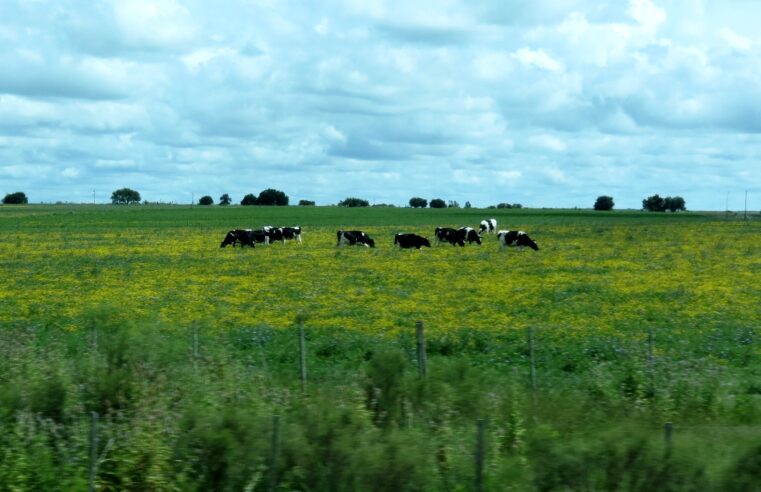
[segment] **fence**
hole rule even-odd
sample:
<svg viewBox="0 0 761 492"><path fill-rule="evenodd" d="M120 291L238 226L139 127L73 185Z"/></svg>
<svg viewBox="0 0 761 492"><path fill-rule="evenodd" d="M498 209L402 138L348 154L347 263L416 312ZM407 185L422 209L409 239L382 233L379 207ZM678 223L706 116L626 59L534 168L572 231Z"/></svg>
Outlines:
<svg viewBox="0 0 761 492"><path fill-rule="evenodd" d="M479 491L483 490L486 479L488 457L486 443L489 431L489 422L484 419L477 419L474 423L473 445L472 449L473 461L473 489ZM96 491L99 464L103 462L114 443L112 438L102 447L98 434L99 418L97 412L91 412L88 477L89 490ZM277 490L282 422L280 415L272 415L272 421L270 454L267 467L268 486L271 491ZM542 375L537 366L537 353L541 351L541 345L537 343L536 330L529 328L526 332L526 352L528 356L528 373L525 381L535 398ZM298 352L298 368L293 372L297 373L302 393L308 397L307 336L303 320L297 320L297 338L293 349ZM418 375L422 381L428 377L428 362L425 327L423 321L419 320L414 323L415 357ZM198 324L194 322L191 327L190 353L193 361L193 366L197 371L202 355L202 339ZM644 357L647 368L652 372L656 362L656 340L654 330L648 329L644 338ZM663 423L663 439L664 455L669 458L673 453L674 424L669 421ZM99 348L97 328L93 328L89 336L91 352L98 352Z"/></svg>

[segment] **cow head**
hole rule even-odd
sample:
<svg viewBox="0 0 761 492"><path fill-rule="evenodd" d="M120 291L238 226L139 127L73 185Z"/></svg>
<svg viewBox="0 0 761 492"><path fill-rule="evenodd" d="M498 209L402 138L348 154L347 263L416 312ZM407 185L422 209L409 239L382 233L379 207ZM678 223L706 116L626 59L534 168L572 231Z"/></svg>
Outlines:
<svg viewBox="0 0 761 492"><path fill-rule="evenodd" d="M539 249L539 248L535 241L531 239L528 235L524 233L520 236L519 237L519 242L518 244L523 246L527 246L536 251L540 250Z"/></svg>
<svg viewBox="0 0 761 492"><path fill-rule="evenodd" d="M222 248L226 247L228 245L232 245L234 246L237 239L236 235L234 231L229 231L221 243L220 246Z"/></svg>

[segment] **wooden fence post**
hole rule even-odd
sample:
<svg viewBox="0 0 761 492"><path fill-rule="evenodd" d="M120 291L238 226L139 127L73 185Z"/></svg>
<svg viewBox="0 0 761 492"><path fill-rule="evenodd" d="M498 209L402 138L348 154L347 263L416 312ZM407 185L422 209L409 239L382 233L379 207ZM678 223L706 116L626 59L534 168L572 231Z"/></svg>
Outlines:
<svg viewBox="0 0 761 492"><path fill-rule="evenodd" d="M533 328L528 328L528 343L529 347L530 367L530 379L532 392L536 390L537 383L536 378L536 368L535 345L534 332Z"/></svg>
<svg viewBox="0 0 761 492"><path fill-rule="evenodd" d="M483 474L485 451L485 420L480 418L477 422L476 447L474 456L475 458L475 475L474 490L477 492L481 492L483 489Z"/></svg>
<svg viewBox="0 0 761 492"><path fill-rule="evenodd" d="M425 378L427 373L427 359L425 342L423 324L419 319L416 323L417 353L417 357L419 374L420 378Z"/></svg>
<svg viewBox="0 0 761 492"><path fill-rule="evenodd" d="M93 411L91 413L90 440L89 473L88 484L89 482L88 491L93 492L96 490L97 462L98 458L97 453L98 440L97 433L98 413Z"/></svg>
<svg viewBox="0 0 761 492"><path fill-rule="evenodd" d="M300 377L302 393L306 391L307 379L306 351L304 324L300 319L299 324L299 345L300 359L299 357L300 365Z"/></svg>
<svg viewBox="0 0 761 492"><path fill-rule="evenodd" d="M273 427L270 462L270 476L269 491L272 492L276 491L277 481L277 470L280 441L280 417L276 414L273 418Z"/></svg>

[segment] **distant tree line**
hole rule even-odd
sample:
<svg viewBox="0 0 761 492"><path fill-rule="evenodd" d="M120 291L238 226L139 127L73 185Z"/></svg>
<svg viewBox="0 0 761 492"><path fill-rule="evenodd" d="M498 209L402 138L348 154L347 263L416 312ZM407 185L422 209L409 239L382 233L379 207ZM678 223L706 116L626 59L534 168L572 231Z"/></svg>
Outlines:
<svg viewBox="0 0 761 492"><path fill-rule="evenodd" d="M343 200L339 201L337 205L341 207L369 207L369 201L360 198L352 197L348 197Z"/></svg>
<svg viewBox="0 0 761 492"><path fill-rule="evenodd" d="M685 211L686 207L685 200L679 196L662 198L657 194L655 194L642 200L642 208L647 211L662 212L668 210L672 212L681 211Z"/></svg>
<svg viewBox="0 0 761 492"><path fill-rule="evenodd" d="M683 197L677 196L669 196L665 197L655 194L642 200L642 209L646 211L662 212L669 211L686 211L686 203ZM269 188L260 192L258 196L253 194L246 194L241 201L240 205L255 205L288 206L289 198L284 192ZM408 203L411 208L460 208L459 202L451 200L447 201L440 198L434 198L429 201L420 197L411 197ZM112 204L134 204L142 202L140 193L130 188L125 187L112 192L111 199ZM613 197L605 195L597 196L593 209L599 211L608 211L613 209L615 205ZM20 191L6 194L2 201L3 204L28 204L28 198L24 192ZM336 204L341 207L367 207L371 204L367 200L355 197L347 197ZM502 202L486 208L492 209L522 209L523 204ZM198 201L199 205L209 206L214 204L214 199L209 195L204 195ZM232 200L229 194L225 193L219 197L219 205L224 206L232 204ZM298 206L315 206L315 201L302 199L298 201ZM381 203L372 205L374 207L395 207L391 204ZM463 207L471 209L471 204L468 200Z"/></svg>
<svg viewBox="0 0 761 492"><path fill-rule="evenodd" d="M289 202L289 197L283 192L272 188L268 188L260 192L258 196L251 194L246 194L241 201L241 205L256 205L279 206L287 206Z"/></svg>
<svg viewBox="0 0 761 492"><path fill-rule="evenodd" d="M411 197L408 203L410 207L415 208L424 208L428 207L433 208L460 208L459 202L451 200L447 202L440 198L434 198L429 201L423 198L419 197ZM472 208L469 201L465 203L465 208Z"/></svg>
<svg viewBox="0 0 761 492"><path fill-rule="evenodd" d="M514 203L512 204L504 202L497 204L496 207L491 207L489 208L506 209L519 209L523 208L522 204L518 203Z"/></svg>
<svg viewBox="0 0 761 492"><path fill-rule="evenodd" d="M686 210L686 204L684 198L679 196L671 197L660 197L657 193L642 200L642 210L657 212L664 212L667 210L673 212ZM614 209L614 199L610 196L602 195L597 198L594 204L594 210L601 211L608 211Z"/></svg>
<svg viewBox="0 0 761 492"><path fill-rule="evenodd" d="M241 205L256 205L287 206L289 203L289 198L284 192L274 189L269 188L260 192L258 196L253 194L246 194L240 202ZM226 193L219 198L219 205L225 206L230 204L232 201L229 195ZM211 205L214 203L211 196L206 195L199 200L199 205ZM298 201L298 206L316 206L315 201L302 199Z"/></svg>
<svg viewBox="0 0 761 492"><path fill-rule="evenodd" d="M213 205L215 200L209 195L204 195L199 199L198 204L205 206ZM226 193L225 193L219 197L219 205L224 206L229 205L232 201L231 197Z"/></svg>

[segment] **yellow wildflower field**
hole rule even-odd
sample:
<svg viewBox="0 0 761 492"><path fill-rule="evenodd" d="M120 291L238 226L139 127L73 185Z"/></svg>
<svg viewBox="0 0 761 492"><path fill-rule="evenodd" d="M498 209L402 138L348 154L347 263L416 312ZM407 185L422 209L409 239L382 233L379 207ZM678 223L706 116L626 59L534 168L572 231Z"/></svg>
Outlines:
<svg viewBox="0 0 761 492"><path fill-rule="evenodd" d="M443 224L432 214L416 220L414 224L394 223L394 217L363 226L360 215L351 216L352 228L317 208L313 225L304 225L303 244L292 242L247 248L218 247L228 227L219 216L209 221L141 224L139 214L133 220L105 226L77 225L76 221L17 214L3 217L0 244L4 287L0 292L0 324L40 323L79 329L90 311L106 304L128 313L135 319L153 320L182 328L196 322L209 329L222 330L235 326L290 327L299 316L310 326L394 334L421 319L434 332L463 328L477 330L510 330L537 327L570 335L581 332L639 332L648 325L683 330L712 325L758 326L761 315L761 257L759 221L727 222L719 220L611 219L603 222L571 216L544 220L539 216L518 216L499 219L508 229L525 228L539 244L540 251L508 249L500 252L495 235L485 235L482 246L453 247L447 244L419 250L400 250L392 246L395 231L415 232L433 239L433 228ZM363 229L376 239L377 248L336 247L335 230L341 228Z"/></svg>

